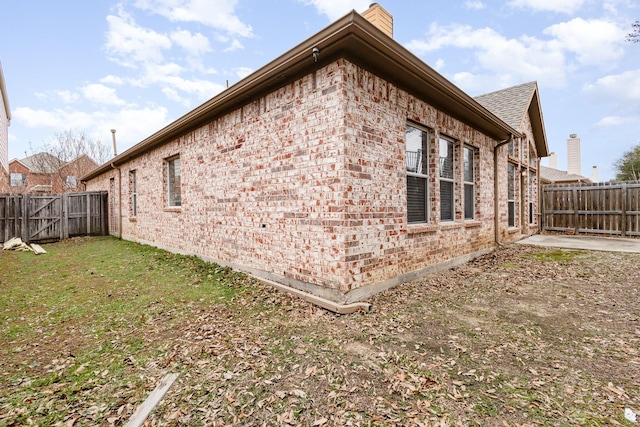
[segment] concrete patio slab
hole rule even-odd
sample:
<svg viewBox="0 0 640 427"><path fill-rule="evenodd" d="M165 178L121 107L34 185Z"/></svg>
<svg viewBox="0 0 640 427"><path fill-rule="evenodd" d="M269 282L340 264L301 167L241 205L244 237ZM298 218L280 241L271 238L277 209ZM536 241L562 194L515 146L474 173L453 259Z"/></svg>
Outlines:
<svg viewBox="0 0 640 427"><path fill-rule="evenodd" d="M635 239L611 237L583 236L569 235L555 235L537 234L516 242L522 244L538 246L585 250L616 252L640 253L640 239Z"/></svg>

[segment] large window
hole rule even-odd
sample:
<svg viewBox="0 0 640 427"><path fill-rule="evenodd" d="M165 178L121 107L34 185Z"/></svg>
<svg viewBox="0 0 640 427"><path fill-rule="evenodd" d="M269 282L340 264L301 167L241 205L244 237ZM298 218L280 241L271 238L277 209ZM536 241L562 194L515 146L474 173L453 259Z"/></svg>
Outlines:
<svg viewBox="0 0 640 427"><path fill-rule="evenodd" d="M22 186L26 186L27 184L27 176L26 174L16 173L11 173L10 176L10 185L15 187Z"/></svg>
<svg viewBox="0 0 640 427"><path fill-rule="evenodd" d="M448 139L440 138L439 145L440 175L440 219L444 221L450 221L454 220L454 207L455 209L454 196L455 179L454 168L454 143Z"/></svg>
<svg viewBox="0 0 640 427"><path fill-rule="evenodd" d="M407 215L409 223L423 223L428 222L428 133L424 130L411 125L406 125L406 162L407 196Z"/></svg>
<svg viewBox="0 0 640 427"><path fill-rule="evenodd" d="M516 166L510 162L508 165L508 192L507 196L508 202L508 223L509 227L515 227L516 221L515 196L516 198Z"/></svg>
<svg viewBox="0 0 640 427"><path fill-rule="evenodd" d="M177 207L181 206L181 180L180 159L178 155L167 159L166 162L166 171L167 193L168 207Z"/></svg>
<svg viewBox="0 0 640 427"><path fill-rule="evenodd" d="M536 175L534 171L529 171L529 224L535 224L535 213L534 209L535 205L534 206L535 196L535 181Z"/></svg>
<svg viewBox="0 0 640 427"><path fill-rule="evenodd" d="M137 216L137 191L136 172L137 171L133 170L129 172L129 176L130 190L131 198L130 215L133 217Z"/></svg>
<svg viewBox="0 0 640 427"><path fill-rule="evenodd" d="M472 147L465 146L464 149L464 211L465 219L475 219L475 167L474 163L475 151Z"/></svg>

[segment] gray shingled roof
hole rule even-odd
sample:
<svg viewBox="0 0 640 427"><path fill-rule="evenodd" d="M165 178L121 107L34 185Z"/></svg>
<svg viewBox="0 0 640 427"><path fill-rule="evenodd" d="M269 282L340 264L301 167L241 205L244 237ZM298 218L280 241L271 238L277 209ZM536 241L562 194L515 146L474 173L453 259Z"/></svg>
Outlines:
<svg viewBox="0 0 640 427"><path fill-rule="evenodd" d="M37 153L20 160L19 161L33 173L48 174L57 172L59 168L67 163L48 153L41 152L42 153Z"/></svg>
<svg viewBox="0 0 640 427"><path fill-rule="evenodd" d="M590 179L578 174L569 174L568 172L540 165L540 177L543 182L552 183L559 183L582 182L589 183L592 181Z"/></svg>
<svg viewBox="0 0 640 427"><path fill-rule="evenodd" d="M523 119L528 110L535 90L537 86L535 82L530 82L475 97L474 99L509 125L515 129L519 129Z"/></svg>

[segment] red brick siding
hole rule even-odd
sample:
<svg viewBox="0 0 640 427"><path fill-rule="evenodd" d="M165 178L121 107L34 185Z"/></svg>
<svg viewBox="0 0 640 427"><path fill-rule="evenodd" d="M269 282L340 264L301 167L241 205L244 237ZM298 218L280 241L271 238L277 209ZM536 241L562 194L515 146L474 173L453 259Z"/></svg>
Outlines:
<svg viewBox="0 0 640 427"><path fill-rule="evenodd" d="M87 190L109 190L109 179L122 177L122 237L207 257L309 284L336 291L344 293L456 257L493 247L493 183L493 140L346 60L339 60L240 108L133 160L87 183ZM437 135L441 133L455 139L459 162L463 142L478 148L475 221L463 221L463 167L456 165L456 221L440 225L437 171ZM408 118L432 129L430 190L431 200L431 222L427 225L407 225L406 215L405 128ZM180 209L166 209L163 159L180 154L182 205ZM138 217L130 218L129 170L137 170ZM114 223L111 231L120 229Z"/></svg>

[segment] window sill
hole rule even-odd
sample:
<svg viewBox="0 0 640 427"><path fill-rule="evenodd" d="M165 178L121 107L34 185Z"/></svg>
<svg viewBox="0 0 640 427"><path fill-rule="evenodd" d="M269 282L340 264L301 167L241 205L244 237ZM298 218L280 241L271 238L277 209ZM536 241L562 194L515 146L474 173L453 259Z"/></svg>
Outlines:
<svg viewBox="0 0 640 427"><path fill-rule="evenodd" d="M134 217L129 217L129 222L137 222L137 217L133 216Z"/></svg>
<svg viewBox="0 0 640 427"><path fill-rule="evenodd" d="M465 225L464 223L455 221L448 221L444 222L440 222L440 229L443 230L451 230L461 228Z"/></svg>
<svg viewBox="0 0 640 427"><path fill-rule="evenodd" d="M437 225L427 224L409 224L407 230L407 234L411 234L432 233L437 231L438 230L438 226Z"/></svg>
<svg viewBox="0 0 640 427"><path fill-rule="evenodd" d="M181 207L166 207L162 210L164 210L164 212L174 212L179 213L183 210L182 209Z"/></svg>
<svg viewBox="0 0 640 427"><path fill-rule="evenodd" d="M519 232L520 230L520 228L516 227L511 227L506 231L510 234L515 234Z"/></svg>
<svg viewBox="0 0 640 427"><path fill-rule="evenodd" d="M465 220L464 224L465 228L472 228L481 227L482 223L481 221L475 220Z"/></svg>

